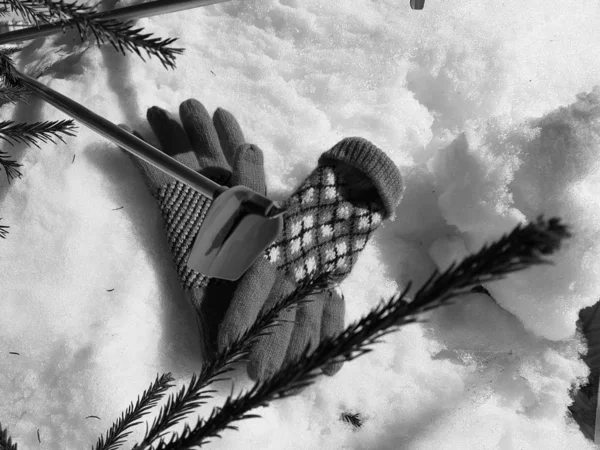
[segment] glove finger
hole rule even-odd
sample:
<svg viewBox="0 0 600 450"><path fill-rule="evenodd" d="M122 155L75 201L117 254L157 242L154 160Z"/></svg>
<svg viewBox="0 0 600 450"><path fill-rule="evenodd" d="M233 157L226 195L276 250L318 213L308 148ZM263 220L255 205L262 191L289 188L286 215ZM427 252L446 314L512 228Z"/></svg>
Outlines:
<svg viewBox="0 0 600 450"><path fill-rule="evenodd" d="M277 317L278 323L267 330L268 334L261 336L253 347L250 353L247 371L250 378L255 381L263 381L270 377L280 369L284 361L291 337L294 326L295 317L297 308L294 306L281 311ZM294 286L289 278L279 278L274 285L264 306L263 313L272 308L277 302L286 297L293 291Z"/></svg>
<svg viewBox="0 0 600 450"><path fill-rule="evenodd" d="M262 151L258 146L251 144L243 144L239 146L235 156L231 181L231 186L243 185L253 190L258 193L266 196L267 192L264 167L264 160Z"/></svg>
<svg viewBox="0 0 600 450"><path fill-rule="evenodd" d="M308 347L310 353L317 347L320 341L320 336L324 302L329 299L329 292L322 293L308 296L299 303L296 311L295 322L286 355L284 363L287 364L298 359L304 350Z"/></svg>
<svg viewBox="0 0 600 450"><path fill-rule="evenodd" d="M189 140L183 127L165 110L157 106L153 106L147 110L146 117L151 127L161 146L162 151L193 170L198 170L200 166L193 151ZM175 180L169 175L162 172L162 184L170 183Z"/></svg>
<svg viewBox="0 0 600 450"><path fill-rule="evenodd" d="M199 164L199 168L198 172L210 178L219 184L226 185L231 177L231 167L227 161L223 153L216 130L206 109L197 99L189 99L181 103L179 110L180 117L184 128L187 134Z"/></svg>
<svg viewBox="0 0 600 450"><path fill-rule="evenodd" d="M228 347L248 329L253 325L267 298L271 289L275 282L276 271L264 258L260 257L238 281L237 288L230 302L225 316L219 326L218 339L218 349L221 353ZM226 297L221 297L219 301L226 301Z"/></svg>
<svg viewBox="0 0 600 450"><path fill-rule="evenodd" d="M231 112L221 108L217 108L213 117L213 123L218 135L222 150L226 158L233 170L230 186L242 185L248 187L261 195L266 195L266 184L264 168L264 160L262 150L256 145L247 144L243 133L239 124Z"/></svg>
<svg viewBox="0 0 600 450"><path fill-rule="evenodd" d="M345 301L339 287L328 291L329 298L325 299L323 305L323 311L320 334L321 340L340 334L344 330L345 308ZM329 376L335 375L342 368L343 361L330 363L330 364L322 368L322 372Z"/></svg>
<svg viewBox="0 0 600 450"><path fill-rule="evenodd" d="M146 162L119 146L120 149L128 155L133 164L141 174L147 187L148 187L153 195L159 187L161 182L168 176L152 165ZM147 142L137 131L133 131L130 127L124 124L119 124L118 126L137 137L145 142Z"/></svg>
<svg viewBox="0 0 600 450"><path fill-rule="evenodd" d="M221 148L227 161L232 168L234 165L234 158L238 147L246 142L244 135L238 122L235 118L232 113L222 108L217 108L213 116L213 124L218 136Z"/></svg>

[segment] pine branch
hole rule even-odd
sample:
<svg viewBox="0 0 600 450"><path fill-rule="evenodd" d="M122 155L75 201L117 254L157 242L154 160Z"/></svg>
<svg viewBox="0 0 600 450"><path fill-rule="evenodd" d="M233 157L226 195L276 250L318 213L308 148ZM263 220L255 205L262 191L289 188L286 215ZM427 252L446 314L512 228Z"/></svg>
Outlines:
<svg viewBox="0 0 600 450"><path fill-rule="evenodd" d="M43 4L42 5L38 4L40 2L23 0L3 0L1 3L9 7L10 12L16 12L23 16L27 21L32 22L37 26L40 25L38 21L46 23L51 23L49 19L47 10Z"/></svg>
<svg viewBox="0 0 600 450"><path fill-rule="evenodd" d="M541 258L558 250L563 240L571 235L566 226L560 224L560 219L553 218L546 222L541 215L535 221L522 228L520 224L509 235L505 235L497 242L488 247L484 246L478 253L466 258L457 267L453 263L442 275L436 270L410 303L403 299L411 286L410 282L405 290L382 303L361 319L349 326L339 335L324 339L312 353L308 344L299 359L286 364L268 379L257 383L247 392L239 395L235 400L230 394L221 408L214 408L208 420L201 419L193 429L186 424L181 435L173 433L168 441L161 439L155 450L176 450L187 449L210 442L208 438L219 437L224 429L238 429L231 422L261 416L247 412L260 406L266 406L273 400L290 396L301 389L313 383L321 368L333 362L350 361L371 351L368 347L380 341L382 337L410 323L421 322L415 316L448 303L449 299L468 293L470 288L482 283L502 279L508 274L535 265L554 263Z"/></svg>
<svg viewBox="0 0 600 450"><path fill-rule="evenodd" d="M223 380L220 376L233 370L232 364L239 361L243 361L258 338L268 333L268 329L277 325L281 322L277 318L280 312L296 304L302 303L311 294L317 293L331 286L334 282L330 276L326 275L302 283L286 298L281 299L273 308L260 314L252 326L215 356L212 361L204 364L198 377L194 373L189 388L182 387L177 397L171 397L165 407L161 411L146 434L142 442L134 446L132 450L145 448L161 437L166 430L179 423L183 417L192 411L195 407L205 403L203 400L211 398L210 394L216 391L205 389L212 383Z"/></svg>
<svg viewBox="0 0 600 450"><path fill-rule="evenodd" d="M1 52L8 55L13 54L22 50L23 50L23 46L9 45L3 46L5 47L0 48L0 52Z"/></svg>
<svg viewBox="0 0 600 450"><path fill-rule="evenodd" d="M76 128L73 120L69 120L38 122L32 124L24 123L13 125L14 121L0 121L0 138L14 145L12 141L32 144L40 148L36 141L38 139L44 142L50 141L55 143L51 136L53 134L60 139L63 143L65 142L58 133L63 133L70 136L76 136L71 132ZM8 154L4 151L0 151L0 163L6 171L9 183L12 178L23 176L15 167L22 167L22 165L12 160L5 158Z"/></svg>
<svg viewBox="0 0 600 450"><path fill-rule="evenodd" d="M5 239L7 234L8 234L7 228L10 228L10 226L0 225L0 238L4 238ZM1 221L1 217L0 219Z"/></svg>
<svg viewBox="0 0 600 450"><path fill-rule="evenodd" d="M17 104L15 102L23 102L29 104L27 100L28 100L30 93L24 86L18 86L12 87L0 88L0 107L7 103Z"/></svg>
<svg viewBox="0 0 600 450"><path fill-rule="evenodd" d="M154 383L143 393L140 401L139 396L134 407L133 402L122 415L112 426L106 434L106 438L100 436L96 444L95 450L116 450L124 443L124 439L132 433L128 429L140 423L139 419L148 414L150 409L154 407L163 397L165 392L174 385L169 384L173 379L171 374L167 373L159 377L158 374Z"/></svg>
<svg viewBox="0 0 600 450"><path fill-rule="evenodd" d="M70 136L76 136L73 132L76 127L74 121L70 119L69 120L53 121L37 122L32 124L26 123L21 123L13 125L15 121L0 121L0 138L14 145L11 140L18 142L28 143L40 148L35 139L39 139L45 142L50 141L56 145L50 134L53 134L64 143L66 143L58 133L60 132Z"/></svg>
<svg viewBox="0 0 600 450"><path fill-rule="evenodd" d="M211 393L217 391L204 389L207 384L202 381L203 375L202 372L197 379L194 373L188 387L183 386L177 395L170 395L166 405L160 409L159 415L155 418L149 430L147 431L143 442L134 446L133 449L146 446L158 438L169 428L175 425L196 408L206 403L205 400L211 398ZM230 370L223 370L219 373L221 374Z"/></svg>
<svg viewBox="0 0 600 450"><path fill-rule="evenodd" d="M14 63L8 54L0 50L0 76L2 80L7 87L16 87L20 86L19 80L15 73Z"/></svg>
<svg viewBox="0 0 600 450"><path fill-rule="evenodd" d="M354 414L347 412L345 412L341 414L340 418L343 422L348 423L354 427L356 429L361 427L363 423L363 421L359 413L354 413Z"/></svg>
<svg viewBox="0 0 600 450"><path fill-rule="evenodd" d="M7 159L8 154L4 151L0 151L0 165L2 165L6 173L9 184L10 184L11 179L21 178L22 174L15 168L23 166L15 161Z"/></svg>
<svg viewBox="0 0 600 450"><path fill-rule="evenodd" d="M1 423L0 426L0 450L17 450L17 443L13 444L10 436L8 436L8 431L6 428L2 428Z"/></svg>
<svg viewBox="0 0 600 450"><path fill-rule="evenodd" d="M153 34L141 34L142 28L133 29L134 24L132 20L125 23L115 20L105 20L92 17L96 11L96 6L88 6L75 3L68 4L61 0L8 0L11 7L23 15L48 23L55 23L50 18L58 19L61 23L64 34L68 19L73 19L78 30L82 42L86 39L89 27L99 45L104 44L104 39L108 40L116 50L126 55L125 49L135 53L145 62L138 48L144 49L149 56L156 55L166 69L175 69L175 55L184 53L184 48L170 48L169 45L178 40L176 37L163 40L159 38L150 38ZM48 10L45 14L36 10L44 5Z"/></svg>

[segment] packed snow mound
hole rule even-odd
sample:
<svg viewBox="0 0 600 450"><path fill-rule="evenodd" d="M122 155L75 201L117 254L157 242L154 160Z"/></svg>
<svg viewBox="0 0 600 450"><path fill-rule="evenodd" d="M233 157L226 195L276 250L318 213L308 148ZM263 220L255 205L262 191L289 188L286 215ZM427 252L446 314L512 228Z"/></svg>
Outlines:
<svg viewBox="0 0 600 450"><path fill-rule="evenodd" d="M456 227L455 235L439 238L429 250L444 268L450 263L480 249L482 245L513 229L517 224L532 220L542 213L546 218L559 217L572 227L573 236L560 252L552 257L554 265L537 267L511 275L505 280L489 283L488 288L500 305L518 316L528 329L547 339L560 340L573 335L578 312L583 307L596 303L600 289L600 243L596 238L600 230L600 182L598 151L600 147L600 86L596 86L591 92L578 94L575 102L568 106L555 109L538 119L531 119L516 125L496 117L478 126L471 126L448 146L439 150L428 164L440 187L439 206L447 223Z"/></svg>

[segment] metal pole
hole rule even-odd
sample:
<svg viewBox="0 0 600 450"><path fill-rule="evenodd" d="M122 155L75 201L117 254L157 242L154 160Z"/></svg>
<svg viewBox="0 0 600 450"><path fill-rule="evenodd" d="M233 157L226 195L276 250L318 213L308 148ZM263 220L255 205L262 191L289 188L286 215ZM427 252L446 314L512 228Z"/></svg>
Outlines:
<svg viewBox="0 0 600 450"><path fill-rule="evenodd" d="M228 0L159 0L151 2L120 8L114 10L96 13L90 15L91 18L103 20L116 20L125 21L170 13L230 1ZM60 20L54 23L35 26L0 34L0 45L29 40L41 37L45 37L62 31L62 26ZM67 27L76 28L75 20L69 19L65 21Z"/></svg>
<svg viewBox="0 0 600 450"><path fill-rule="evenodd" d="M86 108L80 104L55 91L32 78L15 70L15 74L20 78L25 86L47 102L79 121L106 138L119 145L131 153L149 163L183 183L191 187L203 195L211 199L215 198L227 189L200 174L161 151Z"/></svg>

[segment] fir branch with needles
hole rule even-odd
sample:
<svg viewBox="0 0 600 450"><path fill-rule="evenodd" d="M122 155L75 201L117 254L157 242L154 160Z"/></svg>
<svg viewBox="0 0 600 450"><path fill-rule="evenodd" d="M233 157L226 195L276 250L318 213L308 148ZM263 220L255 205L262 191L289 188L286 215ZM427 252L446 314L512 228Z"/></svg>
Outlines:
<svg viewBox="0 0 600 450"><path fill-rule="evenodd" d="M358 428L362 427L363 421L359 413L353 413L345 412L341 414L340 419L344 422L349 424L352 425L354 429L358 429Z"/></svg>
<svg viewBox="0 0 600 450"><path fill-rule="evenodd" d="M233 362L243 360L256 339L278 323L277 316L282 309L304 301L302 297L331 287L332 280L325 277L303 283L288 297L280 300L273 308L260 315L255 324L225 350L218 353L212 363L205 365L199 377L193 376L189 388L183 387L177 397L171 396L166 408L161 409L159 416L147 432L143 442L135 445L133 449L175 450L188 449L201 446L227 429L238 429L230 423L260 416L248 412L260 406L268 406L271 401L291 396L312 383L319 375L318 370L334 362L350 361L373 350L368 347L380 342L382 337L408 324L420 322L418 315L449 303L450 299L470 292L472 288L483 283L502 279L512 272L536 265L553 263L542 258L559 250L564 239L571 237L569 229L557 217L545 221L541 215L536 220L524 226L519 225L510 233L489 246L485 245L479 252L464 259L458 264L452 264L442 275L436 270L409 303L404 297L411 287L411 283L401 292L382 302L361 319L348 326L342 333L323 340L313 352L308 345L297 360L289 362L269 378L257 383L247 392L233 398L233 387L223 406L214 408L208 419L200 419L192 429L186 422L181 433L172 433L168 441L164 438L167 429L181 422L185 416L204 402L214 390L209 391L205 388L219 376L231 370L228 366ZM156 403L149 400L154 390L152 386L135 405L129 408L108 434L117 436L141 417L140 405L146 401L147 408ZM3 430L0 443L11 444L7 432ZM119 443L113 438L114 445L104 450L116 448Z"/></svg>
<svg viewBox="0 0 600 450"><path fill-rule="evenodd" d="M43 1L41 2L22 0L2 0L1 4L5 6L5 11L8 13L16 12L25 18L27 21L32 22L37 26L39 22L50 23L48 16L48 13Z"/></svg>
<svg viewBox="0 0 600 450"><path fill-rule="evenodd" d="M260 416L248 412L258 407L266 406L273 400L290 396L314 382L319 374L318 370L333 362L350 361L371 351L370 346L381 341L382 337L408 324L420 322L418 315L449 303L450 299L468 293L473 287L483 283L503 279L510 273L536 265L554 264L542 257L559 250L563 240L571 236L567 226L560 223L560 219L554 218L546 221L540 215L537 220L524 226L519 225L509 234L489 246L485 245L479 252L466 258L459 264L452 264L442 275L436 270L410 301L405 300L406 293L410 290L411 283L401 292L379 305L361 319L350 325L339 335L323 340L312 353L308 346L297 360L286 364L268 379L257 383L247 392L239 395L234 399L231 394L222 406L214 409L208 419L200 419L192 429L187 423L180 434L173 432L167 441L163 435L154 450L174 450L187 449L205 444L227 429L237 429L231 422ZM133 448L146 448L149 442L142 447L137 445Z"/></svg>
<svg viewBox="0 0 600 450"><path fill-rule="evenodd" d="M14 121L0 121L0 139L4 140L12 145L16 142L22 142L28 144L32 144L40 148L36 140L40 140L44 143L48 141L56 143L52 138L52 134L64 143L66 143L58 133L63 133L69 136L76 136L73 132L76 128L73 120L68 120L37 122L32 124L24 123L14 124ZM4 168L9 182L14 178L23 176L16 168L22 165L5 157L6 152L0 150L0 165Z"/></svg>
<svg viewBox="0 0 600 450"><path fill-rule="evenodd" d="M95 450L117 450L132 431L126 431L134 426L140 424L139 420L145 415L163 398L166 391L174 385L170 384L173 380L172 375L168 373L159 377L158 374L155 380L136 402L134 406L133 402L122 415L112 426L106 434L106 437L100 436L96 444Z"/></svg>
<svg viewBox="0 0 600 450"><path fill-rule="evenodd" d="M0 107L7 103L15 104L18 102L23 102L29 105L28 101L30 93L24 86L17 86L13 87L6 87L0 88Z"/></svg>
<svg viewBox="0 0 600 450"><path fill-rule="evenodd" d="M17 87L21 86L18 78L15 73L15 67L12 58L8 56L8 52L5 53L3 49L0 49L0 76L4 84L8 87Z"/></svg>
<svg viewBox="0 0 600 450"><path fill-rule="evenodd" d="M4 225L0 225L0 238L4 238L5 239L8 233L7 229L11 227ZM1 217L0 220L2 219Z"/></svg>
<svg viewBox="0 0 600 450"><path fill-rule="evenodd" d="M17 167L22 167L22 165L13 160L9 159L7 153L3 151L0 151L0 164L4 169L6 173L8 181L10 185L11 179L21 178L22 174L18 171Z"/></svg>
<svg viewBox="0 0 600 450"><path fill-rule="evenodd" d="M205 402L214 391L206 389L211 384L222 380L221 376L233 370L231 367L233 363L243 361L258 338L268 333L270 328L278 325L282 321L277 319L278 314L285 309L306 301L307 297L311 294L315 294L327 289L335 283L329 274L325 274L317 278L300 283L297 287L288 297L280 299L271 309L260 313L253 325L203 366L199 375L193 375L189 387L183 386L180 390L178 395L172 395L166 406L162 408L142 441L134 446L133 450L145 449L161 437L168 429L178 424L183 417Z"/></svg>
<svg viewBox="0 0 600 450"><path fill-rule="evenodd" d="M13 444L11 438L8 434L8 430L7 429L2 427L1 422L0 425L0 450L17 450L17 443Z"/></svg>
<svg viewBox="0 0 600 450"><path fill-rule="evenodd" d="M99 46L108 40L116 50L126 55L126 50L135 53L145 62L140 50L145 50L148 55L157 57L166 69L175 69L175 56L184 53L184 48L174 48L170 47L178 38L161 39L142 33L142 28L134 28L134 20L124 23L117 20L103 20L94 16L97 5L91 6L76 3L67 3L63 0L0 0L0 17L15 12L38 27L40 23L51 24L60 23L63 33L66 33L67 20L70 27L77 26L82 43L88 37L88 30L92 32ZM62 140L57 133L61 132L70 136L76 136L70 132L75 125L70 121L50 122L30 124L20 124L6 128L8 122L1 122L0 138L12 143L11 140L35 144L35 138L53 141L48 134L54 134ZM8 103L27 102L29 92L21 83L15 72L15 65L10 56L24 48L16 45L7 45L0 48L0 78L5 86L0 86L0 106ZM21 177L21 173L16 169L22 165L5 157L6 152L0 152L0 165L4 168L10 184L11 178ZM8 233L5 228L0 228L0 236L4 237ZM30 75L36 78L42 74Z"/></svg>
<svg viewBox="0 0 600 450"><path fill-rule="evenodd" d="M62 0L6 0L9 6L14 10L27 18L31 18L34 22L54 23L59 21L65 34L68 19L72 19L79 32L80 38L82 42L87 38L88 30L92 32L99 45L104 44L105 40L111 43L116 50L126 55L125 49L135 53L145 62L139 50L144 49L148 55L157 57L166 69L175 69L175 56L184 52L183 48L168 47L179 38L162 39L158 38L151 38L152 34L142 34L143 28L133 29L134 21L123 22L116 20L109 20L92 17L96 11L96 6L89 6L76 3L66 3Z"/></svg>
<svg viewBox="0 0 600 450"><path fill-rule="evenodd" d="M36 138L44 142L50 141L55 144L51 136L53 134L64 143L66 143L58 133L58 131L70 136L76 136L73 132L76 128L74 121L70 119L69 120L51 121L40 122L32 124L25 123L21 123L13 125L15 121L0 121L0 138L12 144L12 141L27 143L32 144L39 148Z"/></svg>

